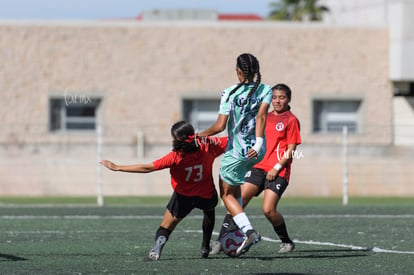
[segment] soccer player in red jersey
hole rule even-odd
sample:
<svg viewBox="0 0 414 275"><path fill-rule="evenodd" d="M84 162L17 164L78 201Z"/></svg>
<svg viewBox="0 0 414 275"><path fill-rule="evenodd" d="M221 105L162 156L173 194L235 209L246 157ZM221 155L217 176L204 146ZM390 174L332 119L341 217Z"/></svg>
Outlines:
<svg viewBox="0 0 414 275"><path fill-rule="evenodd" d="M268 113L265 132L267 138L266 151L265 156L261 162L254 166L252 170L247 173L245 179L246 183L242 187L242 196L244 208L254 196L258 196L264 189L263 213L272 225L281 242L279 253L284 253L292 251L295 247L293 241L289 238L284 219L281 213L277 211L277 205L289 182L292 161L294 156L300 156L296 150L297 145L301 144L300 127L300 123L296 116L290 111L291 89L285 84L280 83L272 87L273 94L272 99L273 110Z"/></svg>
<svg viewBox="0 0 414 275"><path fill-rule="evenodd" d="M280 199L288 184L291 170L292 157L296 154L296 146L301 143L299 120L296 117L290 110L289 102L291 101L291 90L286 84L276 84L272 89L272 102L273 110L267 114L265 131L266 141L266 152L264 158L249 171L246 173L245 182L241 187L241 191L243 204L243 208L247 206L250 200L264 191L263 213L273 226L275 231L282 242L279 252L283 253L292 251L295 246L292 240L289 238L283 216L277 210L277 206ZM226 232L236 230L237 226L232 219L230 214L227 214L224 219L222 227L217 241L212 242L212 250L210 254L216 254L221 250L220 239Z"/></svg>
<svg viewBox="0 0 414 275"><path fill-rule="evenodd" d="M171 152L163 157L149 164L121 165L117 165L107 160L100 161L104 166L111 170L116 171L143 173L147 173L167 168L170 168L171 182L174 191L167 206L167 208L160 226L156 232L155 238L155 242L149 254L149 260L159 260L162 250L170 235L181 220L187 216L195 207L203 210L203 221L202 225L203 237L201 249L201 257L207 258L210 251L210 243L215 221L215 208L218 202L218 196L214 185L212 173L212 168L215 158L224 152L227 142L227 137L207 137L201 138L195 137L194 127L185 121L181 121L174 124L171 129L173 141L173 148Z"/></svg>

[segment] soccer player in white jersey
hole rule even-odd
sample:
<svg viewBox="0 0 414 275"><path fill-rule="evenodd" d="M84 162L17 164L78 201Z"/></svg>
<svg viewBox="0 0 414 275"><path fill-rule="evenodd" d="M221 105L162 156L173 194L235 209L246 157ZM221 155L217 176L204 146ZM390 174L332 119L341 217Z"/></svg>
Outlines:
<svg viewBox="0 0 414 275"><path fill-rule="evenodd" d="M237 250L237 255L243 254L249 250L252 245L260 241L261 237L259 233L255 231L242 207L241 190L240 186L244 183L245 174L257 163L264 158L266 143L264 132L267 112L272 99L272 91L270 86L261 83L261 76L259 63L256 57L249 53L245 53L238 56L237 60L236 71L239 83L224 90L221 97L220 108L217 120L211 127L199 134L201 136L209 136L222 132L227 126L228 134L228 141L226 150L223 156L220 168L220 178L219 182L220 190L220 195L228 211L228 216L232 217L237 226L246 234L246 238L242 244Z"/></svg>

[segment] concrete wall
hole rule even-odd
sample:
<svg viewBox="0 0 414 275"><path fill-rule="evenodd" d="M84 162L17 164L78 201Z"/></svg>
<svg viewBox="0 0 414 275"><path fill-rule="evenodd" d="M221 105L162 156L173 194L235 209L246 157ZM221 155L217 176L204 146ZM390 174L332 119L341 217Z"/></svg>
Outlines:
<svg viewBox="0 0 414 275"><path fill-rule="evenodd" d="M321 170L313 170L314 156L326 145L340 147L341 137L337 135L320 135L312 133L312 100L316 98L361 98L363 102L363 132L349 137L349 144L360 148L371 147L366 162L376 159L376 151L392 146L392 86L388 79L388 31L384 28L327 27L323 25L282 24L272 23L170 22L166 23L78 22L1 22L0 27L0 76L0 116L3 127L0 133L0 195L93 195L96 191L97 162L96 151L96 133L76 133L58 134L50 132L48 127L48 103L51 96L69 97L78 94L101 97L102 101L99 112L99 120L104 130L103 157L122 163L149 162L170 150L170 125L182 118L181 101L184 95L219 97L222 89L236 82L235 61L239 53L250 52L257 56L261 65L262 81L271 85L281 82L287 83L293 90L292 111L301 119L303 147L310 151L298 162L296 176L298 189L294 193L300 195L337 195L339 191L328 186L337 184L341 177L326 178L328 192L316 189L311 192L299 186L311 186L321 180ZM168 170L151 175L128 175L104 171L104 192L108 195L154 195L170 193ZM145 139L146 153L144 160L136 158L137 131L143 131ZM325 171L339 171L338 155L326 158ZM355 195L379 193L375 188L369 192L355 191ZM394 159L391 154L384 154L384 159Z"/></svg>
<svg viewBox="0 0 414 275"><path fill-rule="evenodd" d="M102 97L103 101L100 119L104 127L107 141L128 144L134 139L137 129L144 129L150 144L166 143L170 139L165 133L173 122L181 118L181 96L191 94L201 97L207 95L219 97L222 89L236 82L234 67L237 55L243 52L252 52L259 58L264 83L274 84L281 81L290 84L294 92L292 105L303 123L303 136L312 143L334 142L335 138L327 136L312 136L311 126L312 122L311 100L316 97L342 98L361 97L364 101L366 131L363 136L356 136L351 139L359 143L389 144L391 140L391 84L387 79L388 61L383 57L388 55L387 30L367 28L331 28L320 25L284 25L268 23L232 24L220 23L112 24L52 23L33 25L4 24L0 25L2 56L2 107L0 113L4 127L0 135L0 143L85 142L94 142L94 138L83 135L58 136L48 132L48 100L51 95L69 96L79 94ZM380 132L369 128L379 122L387 127Z"/></svg>

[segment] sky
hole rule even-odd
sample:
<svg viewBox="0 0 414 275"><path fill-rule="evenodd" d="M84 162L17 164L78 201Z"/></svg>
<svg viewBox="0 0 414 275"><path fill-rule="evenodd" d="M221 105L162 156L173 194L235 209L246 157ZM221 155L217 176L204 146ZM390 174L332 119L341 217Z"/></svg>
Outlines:
<svg viewBox="0 0 414 275"><path fill-rule="evenodd" d="M58 19L68 20L72 19L81 20L136 17L144 10L169 8L202 9L214 9L221 13L253 13L265 17L269 14L271 8L269 4L278 0L0 0L0 20L17 19L37 19L41 20Z"/></svg>

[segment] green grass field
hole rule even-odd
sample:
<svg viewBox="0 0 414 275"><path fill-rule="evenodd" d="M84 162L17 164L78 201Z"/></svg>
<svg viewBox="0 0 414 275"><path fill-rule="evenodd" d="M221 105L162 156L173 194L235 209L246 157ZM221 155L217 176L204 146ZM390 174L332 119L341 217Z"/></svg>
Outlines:
<svg viewBox="0 0 414 275"><path fill-rule="evenodd" d="M257 199L247 209L250 220L263 237L262 241L251 248L249 252L238 258L229 258L222 253L205 259L200 259L201 231L201 211L196 210L177 227L164 249L160 260L155 262L147 260L148 252L154 240L154 234L160 223L168 198L105 198L105 207L95 207L95 198L0 198L0 274L284 274L414 274L414 202L413 198L397 199L370 198L350 199L349 206L342 206L340 199L319 199L285 198L278 208L284 215L291 237L296 241L296 250L288 254L277 254L279 242L270 225L261 213L261 198ZM219 230L225 209L221 205L217 209L215 235Z"/></svg>

